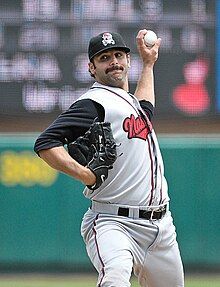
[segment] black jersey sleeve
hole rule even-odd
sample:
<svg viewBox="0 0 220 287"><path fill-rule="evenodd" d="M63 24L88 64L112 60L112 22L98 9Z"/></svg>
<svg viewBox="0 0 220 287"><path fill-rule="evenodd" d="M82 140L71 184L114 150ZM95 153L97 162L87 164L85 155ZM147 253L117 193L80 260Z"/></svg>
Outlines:
<svg viewBox="0 0 220 287"><path fill-rule="evenodd" d="M145 100L143 100L139 101L139 102L142 108L148 116L149 120L152 120L154 113L154 107L150 102Z"/></svg>
<svg viewBox="0 0 220 287"><path fill-rule="evenodd" d="M34 146L34 150L37 154L40 150L49 149L55 147L62 146L68 143L74 141L78 137L84 134L88 130L90 126L97 117L99 121L104 121L105 112L103 107L99 104L89 99L83 99L76 102L72 104L68 110L59 115L55 121L44 131L40 135L37 139Z"/></svg>

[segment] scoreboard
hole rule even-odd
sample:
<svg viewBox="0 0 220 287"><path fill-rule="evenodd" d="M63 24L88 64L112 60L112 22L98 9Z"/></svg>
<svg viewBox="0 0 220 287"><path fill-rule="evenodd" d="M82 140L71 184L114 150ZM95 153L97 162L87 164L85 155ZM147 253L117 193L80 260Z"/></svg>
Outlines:
<svg viewBox="0 0 220 287"><path fill-rule="evenodd" d="M115 31L121 33L131 50L131 68L129 74L131 92L134 92L141 65L135 42L135 38L139 29L146 28L153 30L162 40L158 62L155 66L155 85L157 110L156 115L157 119L194 117L211 118L218 118L220 114L216 92L216 35L217 31L215 19L217 0L165 0L101 0L9 0L11 1L0 1L0 78L1 99L0 112L1 117L9 116L34 119L47 115L56 116L67 108L85 91L92 85L93 79L88 72L87 49L89 38L104 31Z"/></svg>

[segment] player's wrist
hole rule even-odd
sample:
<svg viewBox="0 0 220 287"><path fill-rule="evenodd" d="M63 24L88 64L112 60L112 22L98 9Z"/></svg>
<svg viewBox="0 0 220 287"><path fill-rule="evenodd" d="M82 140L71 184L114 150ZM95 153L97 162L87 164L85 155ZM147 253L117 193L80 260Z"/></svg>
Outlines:
<svg viewBox="0 0 220 287"><path fill-rule="evenodd" d="M88 168L87 167L83 167L81 175L81 180L83 184L88 185L94 185L96 181L96 177L94 173Z"/></svg>
<svg viewBox="0 0 220 287"><path fill-rule="evenodd" d="M153 70L155 62L148 61L144 61L143 64L142 68L143 72L148 72L149 73L153 72Z"/></svg>

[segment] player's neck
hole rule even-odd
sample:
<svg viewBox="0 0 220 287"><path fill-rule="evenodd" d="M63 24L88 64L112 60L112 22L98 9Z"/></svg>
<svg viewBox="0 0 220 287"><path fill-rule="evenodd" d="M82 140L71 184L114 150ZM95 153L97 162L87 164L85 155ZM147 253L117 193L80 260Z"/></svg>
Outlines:
<svg viewBox="0 0 220 287"><path fill-rule="evenodd" d="M102 85L116 88L120 88L126 91L127 92L129 92L129 86L128 81L121 82L121 84L113 85L115 84L109 83L104 83L100 81L97 81L97 83L102 84Z"/></svg>

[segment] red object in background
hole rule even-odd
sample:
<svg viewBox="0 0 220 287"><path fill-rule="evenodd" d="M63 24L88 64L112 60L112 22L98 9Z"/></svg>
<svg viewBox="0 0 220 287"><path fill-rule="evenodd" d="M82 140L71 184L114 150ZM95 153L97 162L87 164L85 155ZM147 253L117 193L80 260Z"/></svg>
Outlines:
<svg viewBox="0 0 220 287"><path fill-rule="evenodd" d="M193 115L197 115L201 114L205 112L209 109L210 105L210 98L207 90L205 84L205 80L208 74L209 66L209 62L205 59L197 59L194 61L188 63L184 65L183 72L186 83L180 85L176 87L173 91L172 97L174 106L175 106L181 111L187 114Z"/></svg>

